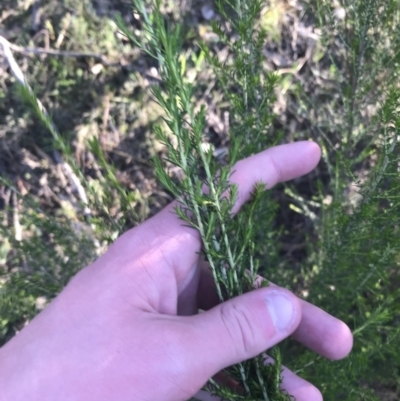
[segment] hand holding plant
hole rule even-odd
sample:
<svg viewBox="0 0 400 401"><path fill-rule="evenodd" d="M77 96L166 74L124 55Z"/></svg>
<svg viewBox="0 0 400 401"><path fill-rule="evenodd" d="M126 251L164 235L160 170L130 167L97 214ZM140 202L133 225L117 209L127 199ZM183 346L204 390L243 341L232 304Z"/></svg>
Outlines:
<svg viewBox="0 0 400 401"><path fill-rule="evenodd" d="M256 356L293 333L295 339L322 355L332 359L344 357L352 346L352 337L346 325L318 308L298 299L288 290L273 286L258 289L220 304L207 265L198 257L201 246L199 234L191 228L184 226L174 212L172 203L154 217L121 236L102 257L76 275L56 299L0 351L0 400L62 401L143 400L175 401L188 399L196 394L209 378L228 366ZM275 184L305 174L315 167L320 157L319 148L312 142L301 142L272 148L238 163L230 179L238 185L237 210L249 199L255 184L261 181L269 188ZM288 370L283 371L283 387L299 401L315 401L323 399L315 387ZM207 311L196 315L199 308Z"/></svg>

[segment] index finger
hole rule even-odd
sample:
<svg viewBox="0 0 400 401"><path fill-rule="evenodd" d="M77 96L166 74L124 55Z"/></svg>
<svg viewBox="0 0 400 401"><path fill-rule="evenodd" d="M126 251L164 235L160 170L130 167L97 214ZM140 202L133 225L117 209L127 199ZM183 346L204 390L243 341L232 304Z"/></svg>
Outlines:
<svg viewBox="0 0 400 401"><path fill-rule="evenodd" d="M139 226L129 231L119 238L112 247L115 255L126 258L141 257L143 253L155 255L162 255L165 261L175 269L177 279L187 280L187 269L197 264L198 253L201 248L201 238L197 231L184 225L182 221L176 214L173 208L178 205L175 200L156 215ZM236 163L229 181L238 185L237 197L233 212L236 213L245 202L249 200L256 184L261 182L270 188L279 182L283 182L303 175L311 171L318 164L320 157L320 148L316 143L308 141L303 141L273 147Z"/></svg>

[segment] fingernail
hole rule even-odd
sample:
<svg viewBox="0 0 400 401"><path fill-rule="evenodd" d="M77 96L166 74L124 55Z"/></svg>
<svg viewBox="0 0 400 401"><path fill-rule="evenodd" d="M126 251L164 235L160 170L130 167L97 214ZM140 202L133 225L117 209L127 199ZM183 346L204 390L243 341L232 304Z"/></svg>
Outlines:
<svg viewBox="0 0 400 401"><path fill-rule="evenodd" d="M293 304L289 297L283 293L276 291L271 291L268 295L266 299L267 304L272 321L275 327L279 331L285 331L290 328L295 318L295 309Z"/></svg>

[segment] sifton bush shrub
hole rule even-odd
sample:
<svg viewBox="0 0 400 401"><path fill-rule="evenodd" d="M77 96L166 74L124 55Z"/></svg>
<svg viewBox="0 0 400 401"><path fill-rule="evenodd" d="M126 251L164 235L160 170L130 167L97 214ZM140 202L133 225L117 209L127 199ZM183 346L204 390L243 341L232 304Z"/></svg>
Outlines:
<svg viewBox="0 0 400 401"><path fill-rule="evenodd" d="M295 292L345 321L353 330L355 341L353 353L341 362L326 361L290 342L268 352L276 359L276 364L264 366L261 356L226 370L244 388L244 395L210 381L207 389L228 400L289 400L290 396L279 390L281 361L319 387L327 400L361 401L398 399L400 383L400 282L399 267L400 185L398 136L400 129L400 94L398 72L400 57L399 6L396 0L341 1L309 0L290 13L290 21L271 24L269 13L274 12L274 20L280 20L279 10L290 6L285 2L271 1L268 6L262 0L241 1L218 0L215 4L218 18L213 20L211 40L193 34L191 25L179 24L163 1L148 2L133 0L135 30L121 17L117 18L118 27L132 47L140 50L157 72L152 89L163 121L152 128L165 150L152 152L156 175L169 194L179 199L181 206L175 210L184 222L200 231L204 245L204 255L210 264L221 301L251 290L257 273ZM67 213L52 217L4 176L2 181L15 199L14 206L6 209L5 218L10 219L20 210L23 229L30 234L22 239L6 225L0 226L0 236L6 240L0 251L5 267L0 289L0 329L3 343L39 310L38 299L49 300L57 294L79 268L95 257L104 246L129 226L145 218L139 193L128 191L117 178L116 168L110 164L98 139L90 140L90 150L102 172L99 182L91 180L82 172L70 147L43 111L25 81L20 93L52 134L53 142L87 193L81 201L91 211L73 225ZM323 160L314 175L266 192L261 187L255 188L253 201L235 218L230 218L236 191L227 182L231 168L236 161L277 143L312 137L323 148ZM308 33L306 49L285 38L298 58L293 68L272 68L265 61L285 24ZM221 147L208 133L208 112L204 94L211 86L223 99L220 108L227 114L226 130L228 135ZM273 112L284 99L291 114L302 120L295 134L287 119ZM208 73L191 76L199 66ZM119 211L117 220L111 210L116 207Z"/></svg>

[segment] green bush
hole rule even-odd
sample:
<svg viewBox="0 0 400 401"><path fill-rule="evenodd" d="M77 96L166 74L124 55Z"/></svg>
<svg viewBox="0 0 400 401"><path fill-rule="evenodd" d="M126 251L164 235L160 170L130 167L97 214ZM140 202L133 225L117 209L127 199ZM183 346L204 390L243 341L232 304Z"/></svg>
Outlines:
<svg viewBox="0 0 400 401"><path fill-rule="evenodd" d="M3 192L10 197L2 213L0 260L5 270L0 286L0 337L3 344L61 290L73 274L96 257L117 235L154 213L173 196L180 200L179 216L200 231L204 244L204 253L211 266L221 301L250 290L257 272L345 321L352 329L355 341L351 356L340 362L327 361L288 341L272 351L277 363L265 367L259 357L227 370L248 392L246 398L210 382L209 389L227 399L283 400L289 397L279 389L280 361L321 388L325 399L354 401L398 398L400 370L399 333L400 306L399 246L400 202L398 140L400 126L398 76L400 34L397 28L400 11L396 0L340 1L308 0L293 10L283 1L238 1L218 0L214 6L218 19L193 25L187 15L183 16L160 0L152 4L138 0L133 3L134 17L97 15L85 1L79 10L71 35L89 39L83 43L66 42L70 50L87 52L97 38L100 51L113 58L117 46L136 68L126 69L124 79L105 71L96 84L89 72L97 61L89 57L88 65L77 59L41 61L31 74L40 83L39 75L49 74L67 106L82 83L92 81L104 96L103 90L136 107L115 106L112 111L119 132L144 132L144 140L135 142L156 167L148 169L148 177L156 176L167 192L154 188L158 203L138 189L127 186L120 177L124 166L102 143L100 110L87 108L85 122L77 117L76 126L97 127L92 138L60 134L52 123L60 117L58 112L51 118L37 107L36 98L43 97L48 108L58 105L40 84L34 93L25 87L19 93L34 112L33 120L19 107L18 112L37 129L39 146L48 151L56 148L84 189L85 197L71 196L57 207L45 205L43 194L27 195L9 174L2 175ZM252 202L234 219L229 218L235 197L235 188L228 185L229 171L235 162L270 145L312 137L323 149L323 160L313 174L263 193L259 187ZM93 178L77 157L81 145L92 158L98 172ZM209 116L228 116L220 133L210 127ZM136 64L141 61L150 69L155 68L158 74L149 78ZM60 30L61 21L54 6L48 18ZM11 129L17 132L21 125L14 110L10 115ZM114 39L112 20L118 21L120 43ZM143 79L150 80L153 95L144 94ZM98 37L97 27L104 21L107 27ZM67 63L81 63L77 73ZM51 137L39 128L41 123L52 133ZM51 162L40 169L55 170ZM203 193L202 185L208 185L210 193ZM289 67L279 60L290 59ZM136 108L143 109L144 119ZM5 135L4 144L12 141Z"/></svg>

